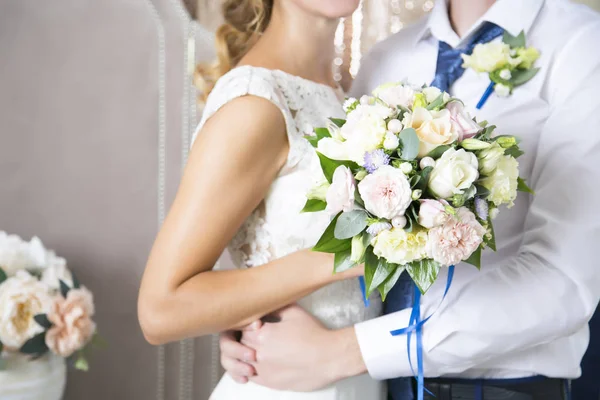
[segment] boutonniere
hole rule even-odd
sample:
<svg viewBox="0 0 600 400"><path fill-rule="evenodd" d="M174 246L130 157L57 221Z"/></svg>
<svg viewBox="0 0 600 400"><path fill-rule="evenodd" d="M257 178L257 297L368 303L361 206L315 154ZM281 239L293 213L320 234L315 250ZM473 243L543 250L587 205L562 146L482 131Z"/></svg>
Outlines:
<svg viewBox="0 0 600 400"><path fill-rule="evenodd" d="M533 78L540 69L532 67L541 54L536 48L526 46L525 34L522 30L518 36L512 36L509 32L504 32L502 42L492 42L476 45L471 55L461 55L464 61L463 68L470 68L480 73L488 73L491 82L475 108L481 109L491 94L495 92L498 96L505 97L509 96L516 87L524 84Z"/></svg>

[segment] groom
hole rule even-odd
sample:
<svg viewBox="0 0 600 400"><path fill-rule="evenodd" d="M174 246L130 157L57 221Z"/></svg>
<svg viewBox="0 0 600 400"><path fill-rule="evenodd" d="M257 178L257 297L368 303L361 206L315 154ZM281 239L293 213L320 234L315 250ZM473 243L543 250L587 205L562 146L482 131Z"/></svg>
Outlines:
<svg viewBox="0 0 600 400"><path fill-rule="evenodd" d="M600 212L595 208L600 195L600 36L600 17L588 8L563 0L439 0L428 19L406 29L377 45L365 60L352 92L356 97L369 92L381 83L406 79L413 84L431 83L465 101L479 120L490 120L501 134L520 136L525 155L519 158L521 174L536 192L536 196L519 195L513 208L496 219L497 252L484 251L482 272L465 265L458 266L449 294L436 314L425 324L423 336L424 367L426 377L454 377L442 380L426 379L426 386L440 399L477 399L476 382L484 385L485 399L566 400L567 380L580 376L580 363L589 341L588 323L600 299L600 273L596 248L600 233ZM391 336L389 331L409 325L410 303L400 287L391 294L384 316L340 330L328 330L295 305L280 312L280 323L260 323L242 333L245 346L224 335L221 341L224 367L239 381L250 380L269 387L309 390L367 371L374 379L390 379L390 397L395 400L411 400L411 372L405 338ZM515 36L524 30L528 46L536 47L541 55L535 66L541 68L535 77L505 98L493 93L480 110L474 110L490 81L487 75L463 69L461 54L470 54L476 44L499 40L505 31ZM445 279L443 275L422 300L423 314L428 316L441 300ZM596 378L579 400L598 400Z"/></svg>

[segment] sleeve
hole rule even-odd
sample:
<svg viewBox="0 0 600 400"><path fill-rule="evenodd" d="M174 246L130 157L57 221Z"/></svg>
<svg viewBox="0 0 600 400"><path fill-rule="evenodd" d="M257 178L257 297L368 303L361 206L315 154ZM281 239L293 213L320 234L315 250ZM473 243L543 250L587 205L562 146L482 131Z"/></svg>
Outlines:
<svg viewBox="0 0 600 400"><path fill-rule="evenodd" d="M530 183L536 193L533 198L525 220L523 241L517 255L505 260L504 264L489 272L480 274L460 290L425 326L423 340L425 375L432 376L459 374L501 356L522 351L572 335L584 328L593 314L600 297L600 274L596 249L600 231L600 213L595 208L600 197L600 114L600 57L591 42L600 32L597 25L593 32L574 36L557 58L547 75L553 83L547 85L551 108L550 115L542 129L537 153L528 156L535 157ZM378 380L412 375L408 360L406 342L390 336L389 331L408 324L410 309L402 311L356 325L355 330L364 360L371 375ZM440 301L424 296L423 309L430 309Z"/></svg>

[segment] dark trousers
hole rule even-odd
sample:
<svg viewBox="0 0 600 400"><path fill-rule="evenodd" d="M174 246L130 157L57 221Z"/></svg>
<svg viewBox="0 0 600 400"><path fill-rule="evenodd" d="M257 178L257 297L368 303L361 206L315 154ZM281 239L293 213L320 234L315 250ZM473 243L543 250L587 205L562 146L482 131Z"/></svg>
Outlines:
<svg viewBox="0 0 600 400"><path fill-rule="evenodd" d="M521 382L509 384L497 383L485 383L483 386L483 400L568 400L568 382L565 380L553 379L545 379L541 380L528 382ZM474 384L460 381L427 379L426 382L426 387L435 397L425 393L425 400L476 400L476 388ZM394 398L391 393L388 400L407 400L403 398ZM588 400L597 400L595 399L585 399Z"/></svg>
<svg viewBox="0 0 600 400"><path fill-rule="evenodd" d="M572 400L596 400L600 399L600 305L596 311L589 324L590 330L590 341L588 349L583 358L581 366L582 370L582 375L579 379L572 381Z"/></svg>

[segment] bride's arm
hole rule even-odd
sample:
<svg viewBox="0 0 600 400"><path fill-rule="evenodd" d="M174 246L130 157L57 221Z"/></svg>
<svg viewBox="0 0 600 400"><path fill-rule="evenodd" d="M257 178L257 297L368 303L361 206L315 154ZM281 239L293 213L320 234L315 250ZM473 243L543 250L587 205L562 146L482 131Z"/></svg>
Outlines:
<svg viewBox="0 0 600 400"><path fill-rule="evenodd" d="M158 235L150 255L143 278L138 299L138 313L143 332L150 343L157 344L212 333L243 326L336 280L355 276L360 272L357 268L338 275L332 275L333 255L304 250L251 269L212 271L214 264L242 223L261 201L286 160L289 147L285 131L285 123L281 112L267 100L249 96L237 99L227 104L208 121L195 142L174 203Z"/></svg>

